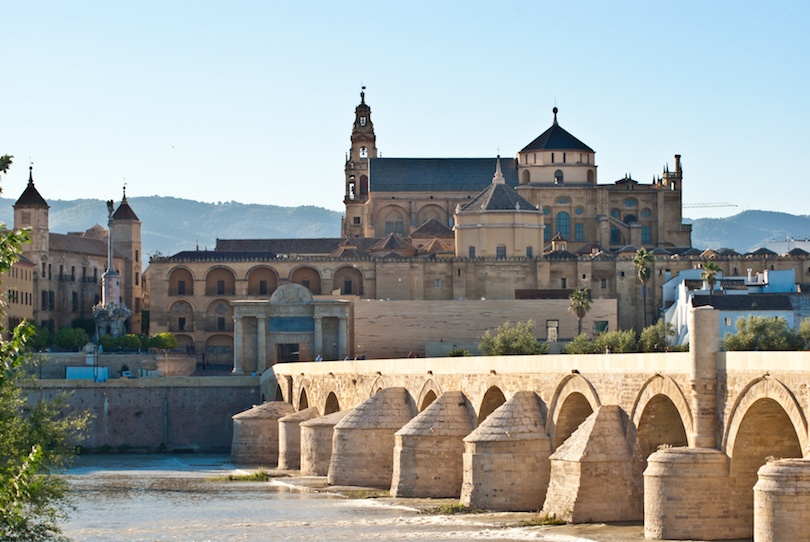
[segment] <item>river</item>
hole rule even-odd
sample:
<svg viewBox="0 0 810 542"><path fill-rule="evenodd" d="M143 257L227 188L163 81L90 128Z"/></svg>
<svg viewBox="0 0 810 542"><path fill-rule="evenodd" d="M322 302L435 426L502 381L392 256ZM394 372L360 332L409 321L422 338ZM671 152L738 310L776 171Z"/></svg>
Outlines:
<svg viewBox="0 0 810 542"><path fill-rule="evenodd" d="M76 508L63 528L65 534L77 542L261 541L396 540L464 541L477 540L521 541L525 540L627 542L644 540L641 525L621 526L587 525L520 528L508 526L526 514L479 514L459 516L434 516L420 514L415 508L395 499L350 499L339 495L296 487L283 479L266 482L222 482L220 478L236 470L225 455L103 456L80 456L64 476L70 484L73 503Z"/></svg>

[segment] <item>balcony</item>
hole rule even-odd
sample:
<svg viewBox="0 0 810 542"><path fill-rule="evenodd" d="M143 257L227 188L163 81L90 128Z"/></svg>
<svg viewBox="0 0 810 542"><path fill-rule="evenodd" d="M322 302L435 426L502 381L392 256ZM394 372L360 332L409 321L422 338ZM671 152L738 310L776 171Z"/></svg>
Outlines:
<svg viewBox="0 0 810 542"><path fill-rule="evenodd" d="M193 288L171 288L170 286L168 296L189 296L193 295Z"/></svg>

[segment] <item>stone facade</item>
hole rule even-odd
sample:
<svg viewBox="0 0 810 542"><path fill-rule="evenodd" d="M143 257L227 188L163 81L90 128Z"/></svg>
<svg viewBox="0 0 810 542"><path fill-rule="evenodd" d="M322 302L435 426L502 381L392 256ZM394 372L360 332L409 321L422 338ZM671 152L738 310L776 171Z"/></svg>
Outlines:
<svg viewBox="0 0 810 542"><path fill-rule="evenodd" d="M269 402L257 406L233 416L233 441L231 449L231 463L245 465L258 465L277 466L279 457L279 425L278 420L294 412L292 406L283 402Z"/></svg>

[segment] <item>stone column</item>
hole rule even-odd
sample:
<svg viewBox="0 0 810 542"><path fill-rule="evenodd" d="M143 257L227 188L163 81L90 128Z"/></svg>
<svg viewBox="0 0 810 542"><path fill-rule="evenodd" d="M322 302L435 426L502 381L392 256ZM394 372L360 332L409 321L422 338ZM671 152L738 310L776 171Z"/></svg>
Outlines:
<svg viewBox="0 0 810 542"><path fill-rule="evenodd" d="M257 373L260 374L267 369L267 351L266 346L267 330L267 316L262 314L263 315L257 315Z"/></svg>
<svg viewBox="0 0 810 542"><path fill-rule="evenodd" d="M690 369L691 407L693 414L693 433L692 446L698 448L718 448L717 415L716 393L717 387L717 374L716 357L719 346L719 312L711 307L701 307L690 310L688 321L691 365Z"/></svg>
<svg viewBox="0 0 810 542"><path fill-rule="evenodd" d="M323 319L322 316L316 315L314 318L314 342L313 346L315 351L314 353L316 357L319 356L324 357L323 344L323 330L322 323Z"/></svg>
<svg viewBox="0 0 810 542"><path fill-rule="evenodd" d="M810 542L810 531L807 527L807 519L810 513L810 459L782 459L768 462L758 470L758 481L754 487L754 539L758 542Z"/></svg>
<svg viewBox="0 0 810 542"><path fill-rule="evenodd" d="M347 347L347 320L344 316L339 318L338 345L338 358L341 359L346 357L349 353Z"/></svg>
<svg viewBox="0 0 810 542"><path fill-rule="evenodd" d="M243 328L242 315L239 316L235 316L234 329L234 366L233 373L238 374L244 374L243 365Z"/></svg>

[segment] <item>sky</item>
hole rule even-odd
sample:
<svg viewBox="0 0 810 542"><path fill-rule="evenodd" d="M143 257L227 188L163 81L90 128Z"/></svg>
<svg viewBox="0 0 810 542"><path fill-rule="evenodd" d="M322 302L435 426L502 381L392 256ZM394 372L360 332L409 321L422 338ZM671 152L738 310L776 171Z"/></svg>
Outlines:
<svg viewBox="0 0 810 542"><path fill-rule="evenodd" d="M752 208L810 215L805 189L810 116L807 100L810 83L810 2L691 2L477 1L339 2L203 1L73 2L45 1L4 2L0 38L4 74L0 86L0 154L13 154L16 161L2 182L4 196L15 198L24 190L32 160L36 185L45 199L119 198L125 182L128 196L173 196L209 202L232 201L290 206L313 205L341 211L344 192L343 168L360 87L364 85L382 157L461 157L512 156L550 126L556 104L559 124L596 151L598 183L611 183L627 174L645 184L682 154L684 204L733 204L737 207L685 208L684 217L727 216Z"/></svg>

